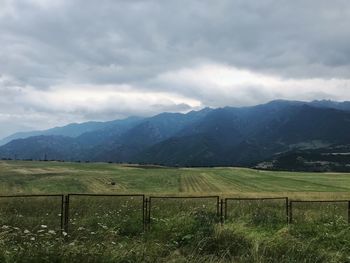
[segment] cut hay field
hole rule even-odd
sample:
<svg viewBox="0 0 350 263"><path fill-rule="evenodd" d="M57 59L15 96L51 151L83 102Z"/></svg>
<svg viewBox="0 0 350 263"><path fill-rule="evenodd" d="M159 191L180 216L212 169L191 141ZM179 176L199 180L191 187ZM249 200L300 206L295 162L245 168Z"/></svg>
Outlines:
<svg viewBox="0 0 350 263"><path fill-rule="evenodd" d="M276 196L280 195L298 198L310 198L321 199L328 198L335 199L350 198L350 174L344 173L313 173L291 172L262 171L244 168L178 168L131 166L101 163L79 163L45 162L13 161L0 161L0 194L74 193L134 193L157 194L188 195L219 194L225 196ZM115 181L115 185L110 184Z"/></svg>

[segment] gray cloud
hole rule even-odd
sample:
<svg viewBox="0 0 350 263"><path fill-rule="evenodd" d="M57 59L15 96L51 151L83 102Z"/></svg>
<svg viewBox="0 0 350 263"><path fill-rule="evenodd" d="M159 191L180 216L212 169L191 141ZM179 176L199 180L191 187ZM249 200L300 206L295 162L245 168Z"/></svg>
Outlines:
<svg viewBox="0 0 350 263"><path fill-rule="evenodd" d="M210 1L206 0L151 1L79 0L74 1L64 0L0 0L0 117L1 130L0 137L16 129L39 128L75 121L82 121L92 118L100 119L117 118L135 114L152 114L163 111L185 111L195 107L235 105L257 103L279 97L305 99L330 98L341 99L340 92L348 91L350 74L350 3L346 0L298 0L294 1L266 0L259 1L235 0ZM283 87L276 85L270 90L267 83L258 83L259 78L253 83L204 84L181 76L181 70L190 69L193 75L204 73L199 68L203 65L222 65L221 69L232 68L275 77ZM71 99L68 91L75 89L84 94L84 89L94 89L106 95L98 100L96 109L88 94L82 96L82 100ZM111 87L120 92L122 85L128 85L128 95L118 93L109 95ZM137 94L149 93L150 103L144 103ZM295 80L299 89L298 94L293 94L291 80ZM312 85L323 84L317 92L308 82L316 78ZM221 72L205 73L220 78ZM301 92L305 80L307 88ZM177 73L182 81L177 81Z"/></svg>

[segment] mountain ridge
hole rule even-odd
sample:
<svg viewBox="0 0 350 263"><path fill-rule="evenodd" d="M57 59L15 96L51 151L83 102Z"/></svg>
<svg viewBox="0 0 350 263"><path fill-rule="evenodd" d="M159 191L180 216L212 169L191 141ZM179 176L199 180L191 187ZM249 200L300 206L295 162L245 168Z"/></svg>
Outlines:
<svg viewBox="0 0 350 263"><path fill-rule="evenodd" d="M268 103L249 107L226 107L214 109L206 108L199 111L192 111L185 114L177 113L163 113L147 118L140 118L121 120L116 122L112 125L86 132L74 137L51 135L43 135L12 141L0 147L0 158L40 159L44 158L77 161L131 162L157 164L173 166L252 166L273 158L278 154L291 151L310 145L314 142L321 148L331 145L345 145L350 144L350 103L346 102L315 101L311 102L276 100Z"/></svg>

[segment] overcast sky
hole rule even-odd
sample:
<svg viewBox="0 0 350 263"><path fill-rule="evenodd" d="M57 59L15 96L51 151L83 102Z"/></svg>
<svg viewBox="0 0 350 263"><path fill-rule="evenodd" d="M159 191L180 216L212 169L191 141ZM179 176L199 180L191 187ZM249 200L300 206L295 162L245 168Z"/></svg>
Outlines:
<svg viewBox="0 0 350 263"><path fill-rule="evenodd" d="M311 100L315 99L350 100L350 0L216 0L160 0L156 1L120 0L0 0L0 138L16 131L47 128L72 122L118 119L132 115L152 115L164 111L183 112L208 106L214 107L252 105L266 102L275 99Z"/></svg>

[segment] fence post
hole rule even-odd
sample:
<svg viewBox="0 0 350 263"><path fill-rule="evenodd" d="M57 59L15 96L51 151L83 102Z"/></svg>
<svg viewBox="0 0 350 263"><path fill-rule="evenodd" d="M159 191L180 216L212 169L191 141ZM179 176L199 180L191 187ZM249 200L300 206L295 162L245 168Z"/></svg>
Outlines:
<svg viewBox="0 0 350 263"><path fill-rule="evenodd" d="M287 225L289 222L289 199L290 198L286 197L286 215Z"/></svg>
<svg viewBox="0 0 350 263"><path fill-rule="evenodd" d="M222 224L223 226L224 220L223 209L224 203L222 198L221 200L220 215L221 226Z"/></svg>
<svg viewBox="0 0 350 263"><path fill-rule="evenodd" d="M61 228L61 234L63 234L65 221L63 220L65 220L64 217L65 201L65 197L63 194L61 197L61 213L60 211L61 217L61 225L60 230Z"/></svg>
<svg viewBox="0 0 350 263"><path fill-rule="evenodd" d="M69 197L69 195L68 195L66 196L65 197L65 215L64 226L64 230L68 235L69 227L69 200L70 202Z"/></svg>
<svg viewBox="0 0 350 263"><path fill-rule="evenodd" d="M289 224L291 224L293 219L293 215L292 206L293 201L290 201L289 204Z"/></svg>
<svg viewBox="0 0 350 263"><path fill-rule="evenodd" d="M217 197L217 216L220 216L220 197Z"/></svg>
<svg viewBox="0 0 350 263"><path fill-rule="evenodd" d="M148 198L146 198L144 202L144 228L146 231L146 228L148 224Z"/></svg>
<svg viewBox="0 0 350 263"><path fill-rule="evenodd" d="M224 216L224 220L228 219L227 218L227 200L225 197L225 205Z"/></svg>
<svg viewBox="0 0 350 263"><path fill-rule="evenodd" d="M148 225L148 230L150 230L151 226L151 197L149 197L148 202L148 216L147 220L148 222L147 221Z"/></svg>
<svg viewBox="0 0 350 263"><path fill-rule="evenodd" d="M350 225L350 199L348 202L348 222Z"/></svg>

